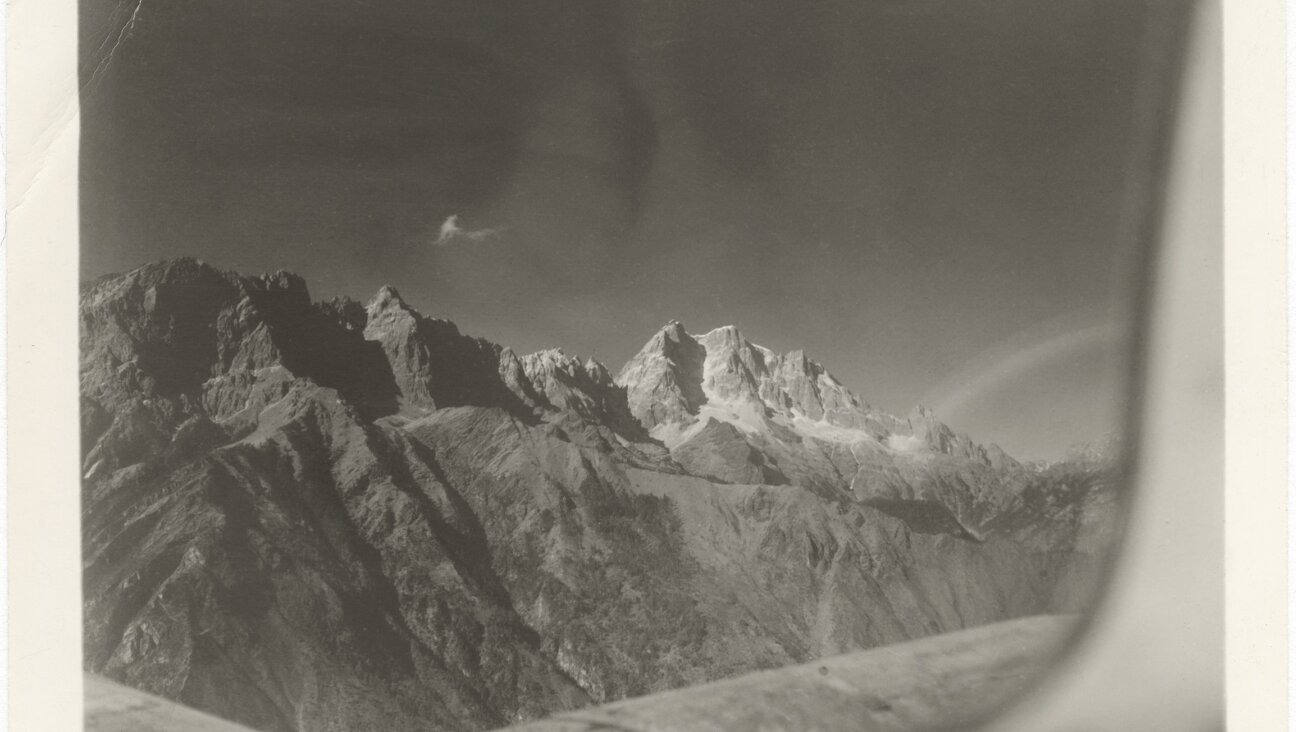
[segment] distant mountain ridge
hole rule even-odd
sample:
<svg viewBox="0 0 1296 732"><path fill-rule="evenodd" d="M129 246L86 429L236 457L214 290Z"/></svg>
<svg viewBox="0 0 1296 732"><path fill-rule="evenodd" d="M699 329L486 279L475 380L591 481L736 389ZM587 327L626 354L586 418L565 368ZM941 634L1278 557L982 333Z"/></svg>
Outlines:
<svg viewBox="0 0 1296 732"><path fill-rule="evenodd" d="M344 298L312 303L302 278L283 272L248 278L186 258L153 264L83 286L81 305L83 543L87 669L265 730L480 729L604 701L1038 612L1074 611L1087 605L1118 522L1114 470L1099 459L1038 469L956 433L923 408L903 419L873 409L803 353L774 354L728 326L694 336L672 321L618 372L552 348L523 356L414 310L389 286L364 303Z"/></svg>
<svg viewBox="0 0 1296 732"><path fill-rule="evenodd" d="M999 504L978 507L968 500L969 494L990 501L1012 500L1012 491L1000 490L1007 484L1020 489L1026 469L995 444L985 448L939 421L929 409L919 405L905 419L874 409L799 349L782 355L748 341L735 326L723 326L696 337L675 320L661 329L621 370L616 382L626 388L631 411L688 471L727 482L792 483L815 489L828 497L846 494L879 507L895 507L894 499L931 501L947 508L953 521L974 536L979 532L971 528L1003 507Z"/></svg>

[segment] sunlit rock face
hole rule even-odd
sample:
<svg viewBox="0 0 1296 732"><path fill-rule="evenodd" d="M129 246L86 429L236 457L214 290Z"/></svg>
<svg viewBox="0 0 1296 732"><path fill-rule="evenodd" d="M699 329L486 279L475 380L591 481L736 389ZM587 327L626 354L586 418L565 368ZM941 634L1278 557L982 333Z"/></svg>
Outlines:
<svg viewBox="0 0 1296 732"><path fill-rule="evenodd" d="M686 332L680 323L673 321L653 336L641 351L622 368L616 381L627 388L629 408L646 428L651 429L662 423L682 423L693 417L708 399L702 389L704 363L706 356L706 349Z"/></svg>
<svg viewBox="0 0 1296 732"><path fill-rule="evenodd" d="M945 523L977 536L982 522L1017 502L1031 474L996 446L984 447L945 425L928 409L919 405L904 419L873 408L800 350L781 354L748 341L735 326L725 326L694 337L680 323L672 322L656 334L619 374L618 382L627 388L632 412L669 448L677 461L697 474L733 482L790 483L815 490L826 498L850 498L911 518L937 511L947 515Z"/></svg>
<svg viewBox="0 0 1296 732"><path fill-rule="evenodd" d="M920 446L933 451L986 461L986 453L965 435L957 435L925 408L920 406L905 420L874 409L799 349L783 355L748 341L735 326L724 326L696 336L688 334L682 325L674 320L656 334L621 371L616 380L628 390L630 409L650 430L664 424L685 427L697 422L705 407L727 413L731 422L746 416L746 426L756 428L769 421L794 427L798 422L805 426L797 431L806 434L818 425L826 435L834 427L845 431L838 436L885 442L892 436L914 439L896 442L902 446ZM659 430L669 436L676 431Z"/></svg>
<svg viewBox="0 0 1296 732"><path fill-rule="evenodd" d="M1051 466L1024 465L947 428L925 409L903 419L877 412L802 353L774 354L726 327L693 337L677 322L656 333L614 379L600 362L551 349L523 356L414 311L389 287L364 304L344 298L313 304L302 280L286 272L250 278L179 259L86 285L81 304L85 665L94 672L265 730L484 729L585 705L1025 615L1083 609L1114 531L1118 502L1109 459L1089 452Z"/></svg>

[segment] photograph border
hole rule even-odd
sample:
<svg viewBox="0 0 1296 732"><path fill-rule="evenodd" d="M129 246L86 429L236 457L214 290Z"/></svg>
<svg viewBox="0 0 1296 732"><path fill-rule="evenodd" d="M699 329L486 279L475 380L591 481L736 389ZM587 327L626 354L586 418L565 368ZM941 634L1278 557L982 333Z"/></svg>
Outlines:
<svg viewBox="0 0 1296 732"><path fill-rule="evenodd" d="M6 282L8 629L8 716L11 729L78 730L82 727L81 607L80 596L77 327L78 271L77 159L79 134L76 0L28 0L9 4L7 21L6 160L7 173ZM1286 135L1285 130L1285 6L1276 0L1222 3L1224 48L1225 316L1225 582L1227 722L1231 729L1279 729L1288 721L1287 504L1287 361Z"/></svg>

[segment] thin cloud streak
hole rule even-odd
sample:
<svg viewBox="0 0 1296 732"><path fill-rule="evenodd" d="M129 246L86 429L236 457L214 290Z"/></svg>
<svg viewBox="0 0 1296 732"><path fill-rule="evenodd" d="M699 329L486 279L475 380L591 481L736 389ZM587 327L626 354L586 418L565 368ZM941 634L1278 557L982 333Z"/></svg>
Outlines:
<svg viewBox="0 0 1296 732"><path fill-rule="evenodd" d="M471 230L461 228L458 223L458 214L449 216L441 225L438 238L432 242L433 246L442 247L458 242L479 243L497 237L507 230L507 227L500 227Z"/></svg>

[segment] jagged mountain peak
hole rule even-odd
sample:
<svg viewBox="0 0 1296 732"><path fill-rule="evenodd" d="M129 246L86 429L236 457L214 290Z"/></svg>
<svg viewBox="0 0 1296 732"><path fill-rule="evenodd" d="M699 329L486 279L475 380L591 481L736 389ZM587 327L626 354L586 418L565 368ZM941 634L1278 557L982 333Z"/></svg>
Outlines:
<svg viewBox="0 0 1296 732"><path fill-rule="evenodd" d="M694 336L699 338L718 339L727 342L737 343L743 340L740 330L736 325L730 324L717 327L710 330L700 336Z"/></svg>
<svg viewBox="0 0 1296 732"><path fill-rule="evenodd" d="M177 415L204 410L218 420L245 413L279 393L281 382L301 377L335 390L371 418L403 411L411 416L453 406L497 407L529 421L557 412L575 414L596 429L605 428L631 441L648 439L627 408L624 389L616 385L608 369L594 358L568 356L558 347L523 356L485 340L465 335L449 320L426 317L409 304L392 284L383 286L364 304L343 296L313 305L303 277L284 271L244 277L190 258L153 263L87 286L83 294L85 390L100 410L112 411L136 392L180 398Z"/></svg>
<svg viewBox="0 0 1296 732"><path fill-rule="evenodd" d="M94 318L128 323L128 332L105 345L109 360L128 361L139 343L145 371L161 374L162 390L196 392L247 379L239 373L278 364L296 376L309 376L369 403L371 412L387 411L394 399L403 408L429 409L464 404L503 407L515 412L553 409L575 411L593 422L606 418L620 435L655 430L669 445L708 417L728 422L744 430L829 438L846 443L873 441L887 449L932 450L989 463L992 456L965 436L955 433L922 404L903 420L875 410L799 348L783 355L749 340L737 324L726 324L695 336L675 318L665 323L615 377L596 359L570 356L557 347L521 357L492 343L461 334L455 323L420 315L392 285L383 285L365 305L342 297L312 306L304 279L284 270L245 278L195 259L182 258L150 264L93 286L85 298L92 312L96 302L138 303L112 306ZM244 399L244 386L219 397L232 410ZM148 365L158 359L186 367L162 372ZM206 341L213 325L219 335L214 344ZM114 381L104 369L104 384Z"/></svg>
<svg viewBox="0 0 1296 732"><path fill-rule="evenodd" d="M989 464L991 458L983 448L938 420L930 408L919 404L905 419L876 410L800 348L782 354L749 340L737 325L723 325L698 335L688 333L678 321L672 321L656 333L617 376L617 382L626 388L632 412L660 439L672 446L688 441L712 419L733 424L752 439L779 441L775 435L794 435L846 444L866 443L883 449L909 453L933 451ZM999 451L994 460L1000 464L1017 464Z"/></svg>
<svg viewBox="0 0 1296 732"><path fill-rule="evenodd" d="M613 380L610 372L605 365L592 357L588 357L584 365L585 370L592 375L596 375L601 379L605 378L609 381Z"/></svg>
<svg viewBox="0 0 1296 732"><path fill-rule="evenodd" d="M362 332L367 324L368 317L365 305L349 297L334 297L317 305L324 314L340 324L349 331Z"/></svg>
<svg viewBox="0 0 1296 732"><path fill-rule="evenodd" d="M133 287L142 291L158 287L186 286L192 288L200 288L209 297L220 297L237 287L237 276L218 269L200 260L192 258L176 258L149 263L122 274L107 275L85 285L82 290L82 308L93 307L106 301L117 300L127 296Z"/></svg>
<svg viewBox="0 0 1296 732"><path fill-rule="evenodd" d="M122 274L104 276L84 286L81 294L83 310L92 310L100 306L121 307L138 300L146 314L184 319L199 314L203 315L242 300L241 308L246 315L257 309L263 311L290 308L310 308L310 297L305 278L285 269L247 276L221 269L197 258L182 257L149 263Z"/></svg>
<svg viewBox="0 0 1296 732"><path fill-rule="evenodd" d="M256 278L269 289L275 289L308 292L305 279L301 276L285 269L279 269L272 273L263 273Z"/></svg>
<svg viewBox="0 0 1296 732"><path fill-rule="evenodd" d="M367 307L369 309L382 309L394 307L407 310L412 310L404 300L397 289L393 286L389 284L382 285L371 299Z"/></svg>
<svg viewBox="0 0 1296 732"><path fill-rule="evenodd" d="M147 263L136 268L127 273L125 277L137 277L157 281L175 279L187 279L197 274L205 273L223 276L231 274L214 266L199 258L193 257L177 257Z"/></svg>
<svg viewBox="0 0 1296 732"><path fill-rule="evenodd" d="M572 364L580 362L578 358L567 355L562 347L548 347L525 355L522 359L532 361L538 363L550 364L555 366Z"/></svg>
<svg viewBox="0 0 1296 732"><path fill-rule="evenodd" d="M911 423L872 411L800 350L779 355L724 327L696 337L670 323L613 380L601 362L553 348L522 356L417 313L390 287L365 304L344 297L311 305L302 280L288 273L243 277L183 259L98 281L82 300L83 577L86 668L264 729L485 729L558 710L1025 614L1075 610L1072 598L1086 589L1115 506L1102 484L1071 468L1054 478L979 464L954 454L888 449L878 437L915 432ZM632 403L652 425L698 430L666 455L630 412ZM928 434L929 409L911 420Z"/></svg>
<svg viewBox="0 0 1296 732"><path fill-rule="evenodd" d="M679 321L673 320L656 332L640 352L624 365L615 378L616 383L626 388L630 408L635 417L649 430L661 424L685 421L696 414L707 399L701 387L706 351Z"/></svg>
<svg viewBox="0 0 1296 732"><path fill-rule="evenodd" d="M800 415L814 420L859 421L844 415L843 410L867 411L867 405L799 349L783 355L748 340L737 325L723 325L696 336L687 332L678 321L673 321L658 332L618 375L617 382L627 387L642 420L656 424L665 421L653 408L663 400L683 408L668 410L676 421L689 421L705 403L744 405L789 416Z"/></svg>
<svg viewBox="0 0 1296 732"><path fill-rule="evenodd" d="M659 351L670 347L670 344L693 341L694 337L688 333L683 323L678 320L673 319L659 328L644 348Z"/></svg>
<svg viewBox="0 0 1296 732"><path fill-rule="evenodd" d="M407 327L412 327L417 323L435 324L435 328L448 330L458 333L458 329L453 322L444 319L428 317L409 304L394 286L387 284L380 287L364 307L370 326L379 326L402 322Z"/></svg>
<svg viewBox="0 0 1296 732"><path fill-rule="evenodd" d="M533 378L543 374L550 374L560 372L573 377L582 374L589 379L604 386L612 386L614 382L608 370L602 363L591 357L582 358L566 354L562 347L551 347L520 357L520 361L527 374Z"/></svg>
<svg viewBox="0 0 1296 732"><path fill-rule="evenodd" d="M626 390L617 384L605 366L592 357L583 358L567 354L560 348L548 348L519 357L510 350L502 357L501 372L509 386L530 405L546 409L554 409L578 415L590 423L604 426L626 439L642 441L647 438L646 433L631 414L626 399Z"/></svg>

